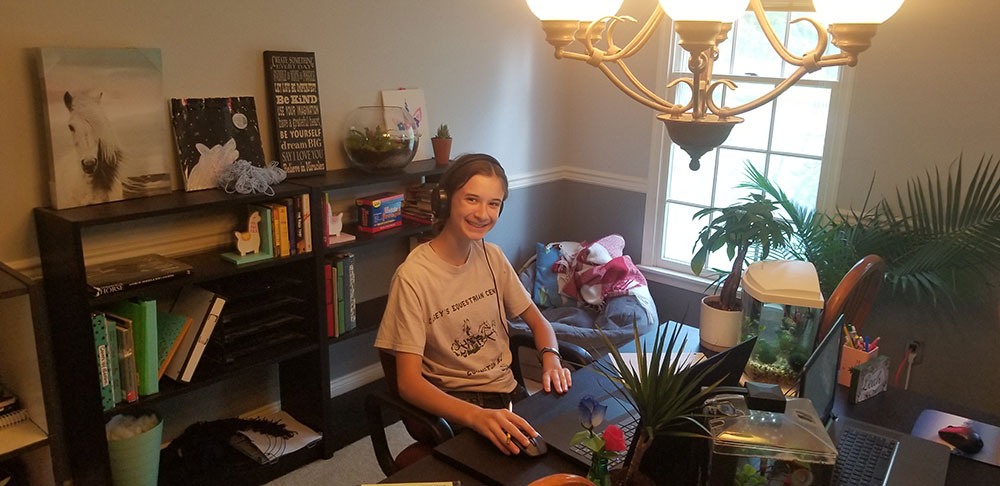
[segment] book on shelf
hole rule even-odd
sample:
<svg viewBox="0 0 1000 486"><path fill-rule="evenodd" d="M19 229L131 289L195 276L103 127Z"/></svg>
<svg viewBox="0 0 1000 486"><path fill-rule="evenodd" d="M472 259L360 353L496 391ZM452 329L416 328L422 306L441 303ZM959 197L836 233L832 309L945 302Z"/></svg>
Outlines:
<svg viewBox="0 0 1000 486"><path fill-rule="evenodd" d="M251 430L240 430L230 439L230 444L238 450L261 464L268 464L277 461L281 456L293 453L303 448L314 445L322 438L322 434L314 431L300 422L283 410L270 415L252 418L268 420L285 426L285 428L293 434L290 438L279 437Z"/></svg>
<svg viewBox="0 0 1000 486"><path fill-rule="evenodd" d="M190 317L163 311L157 311L157 358L158 362L157 371L157 379L161 379L164 375L170 360L175 356L180 346L184 336L190 328L193 321Z"/></svg>
<svg viewBox="0 0 1000 486"><path fill-rule="evenodd" d="M301 195L302 205L303 226L305 246L305 252L313 252L311 220L311 208L310 195L307 193Z"/></svg>
<svg viewBox="0 0 1000 486"><path fill-rule="evenodd" d="M193 267L181 261L156 254L148 254L89 266L86 267L86 277L88 289L93 297L99 296L152 282L190 274Z"/></svg>
<svg viewBox="0 0 1000 486"><path fill-rule="evenodd" d="M114 407L118 401L116 387L112 379L114 369L111 364L113 359L109 350L114 342L110 336L114 334L108 332L107 320L103 313L94 313L91 317L96 357L97 359L99 385L101 394L102 408L106 411Z"/></svg>
<svg viewBox="0 0 1000 486"><path fill-rule="evenodd" d="M344 279L344 263L342 258L337 258L335 265L336 273L332 280L336 283L336 297L337 331L338 336L345 334L345 323L344 306L345 286L343 285Z"/></svg>
<svg viewBox="0 0 1000 486"><path fill-rule="evenodd" d="M328 260L324 264L325 308L326 312L327 332L328 337L339 337L336 307L337 305L337 285L335 264Z"/></svg>
<svg viewBox="0 0 1000 486"><path fill-rule="evenodd" d="M29 418L28 410L21 408L3 413L0 413L0 429L18 424L28 420ZM0 484L4 484L1 480Z"/></svg>
<svg viewBox="0 0 1000 486"><path fill-rule="evenodd" d="M131 403L137 401L139 396L138 389L138 377L134 347L134 338L133 325L130 319L110 313L105 313L110 333L113 322L117 342L118 360L118 375L120 379L121 398L125 401Z"/></svg>
<svg viewBox="0 0 1000 486"><path fill-rule="evenodd" d="M171 308L169 312L191 318L193 322L189 331L185 334L174 358L168 363L165 375L178 382L189 382L200 359L215 327L226 299L220 295L196 286L188 286L183 288Z"/></svg>
<svg viewBox="0 0 1000 486"><path fill-rule="evenodd" d="M108 310L131 321L132 327L131 331L134 344L134 357L136 370L138 374L138 392L140 396L146 396L158 393L158 384L159 376L157 316L156 300L136 298L117 302L109 306Z"/></svg>
<svg viewBox="0 0 1000 486"><path fill-rule="evenodd" d="M338 268L343 267L343 274L338 282L343 289L343 306L344 322L343 328L344 332L349 332L355 329L357 324L356 308L355 279L355 257L353 253L347 252L338 252L334 254L338 259Z"/></svg>

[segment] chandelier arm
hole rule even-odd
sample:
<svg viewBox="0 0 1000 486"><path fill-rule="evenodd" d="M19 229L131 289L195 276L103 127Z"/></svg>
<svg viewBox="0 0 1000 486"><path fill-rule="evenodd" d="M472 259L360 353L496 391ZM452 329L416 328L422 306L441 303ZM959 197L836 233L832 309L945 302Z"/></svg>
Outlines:
<svg viewBox="0 0 1000 486"><path fill-rule="evenodd" d="M647 97L655 102L667 107L674 108L673 104L660 97L643 85L631 72L624 62L620 60L615 62L634 87L638 89Z"/></svg>
<svg viewBox="0 0 1000 486"><path fill-rule="evenodd" d="M796 19L795 21L804 20L810 22L816 31L818 36L816 48L805 56L797 56L788 51L780 40L767 19L765 12L760 0L750 0L750 6L768 41L776 52L784 61L797 66L801 66L808 62L808 58L816 60L816 56L825 52L828 41L828 37L826 32L821 25L814 20L809 18Z"/></svg>
<svg viewBox="0 0 1000 486"><path fill-rule="evenodd" d="M587 62L590 58L589 55L568 51L563 51L557 52L557 58L563 59L562 58L581 61Z"/></svg>
<svg viewBox="0 0 1000 486"><path fill-rule="evenodd" d="M847 65L848 66L854 66L857 62L857 56L844 53L839 53L837 54L824 56L818 61L817 65L821 68L839 66Z"/></svg>
<svg viewBox="0 0 1000 486"><path fill-rule="evenodd" d="M793 74L776 86L773 90L762 96L745 104L733 108L721 107L715 105L710 95L706 101L711 112L721 117L735 116L759 107L773 100L783 93L801 79L808 71L806 67L799 66ZM715 83L708 91L710 92L720 83Z"/></svg>
<svg viewBox="0 0 1000 486"><path fill-rule="evenodd" d="M619 59L629 57L633 55L644 46L652 36L652 33L657 29L665 14L658 2L656 7L644 26L640 30L632 40L619 51L605 58L610 61L616 61ZM609 29L608 40L612 39L610 33L611 25Z"/></svg>
<svg viewBox="0 0 1000 486"><path fill-rule="evenodd" d="M662 104L654 100L647 99L627 86L604 64L600 64L595 67L600 69L608 78L612 83L627 95L636 101L648 107L661 112L670 112L674 105L668 103Z"/></svg>
<svg viewBox="0 0 1000 486"><path fill-rule="evenodd" d="M673 116L677 116L682 114L693 107L694 101L693 96L688 102L688 103L682 106L680 105L674 104L672 109L668 112ZM694 80L690 78L679 78L669 82L666 88L669 89L680 83L684 83L693 89L694 84Z"/></svg>

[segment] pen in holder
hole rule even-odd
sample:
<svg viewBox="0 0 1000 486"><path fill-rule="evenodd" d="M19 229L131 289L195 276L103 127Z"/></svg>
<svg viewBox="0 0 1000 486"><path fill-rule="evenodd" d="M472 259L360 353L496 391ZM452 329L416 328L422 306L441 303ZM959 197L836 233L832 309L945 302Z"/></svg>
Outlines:
<svg viewBox="0 0 1000 486"><path fill-rule="evenodd" d="M851 375L850 371L853 367L866 362L877 357L880 349L876 346L867 352L861 349L857 349L845 344L842 348L841 362L838 377L838 383L843 386L849 387L851 382Z"/></svg>

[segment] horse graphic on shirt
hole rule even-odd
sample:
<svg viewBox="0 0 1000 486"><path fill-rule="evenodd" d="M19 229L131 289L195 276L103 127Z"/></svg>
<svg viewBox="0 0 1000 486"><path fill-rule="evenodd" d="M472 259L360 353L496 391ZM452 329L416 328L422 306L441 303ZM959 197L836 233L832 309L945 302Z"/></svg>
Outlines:
<svg viewBox="0 0 1000 486"><path fill-rule="evenodd" d="M489 322L485 322L480 325L478 330L478 334L473 334L469 323L469 319L465 319L462 328L465 337L457 339L451 344L451 349L456 356L463 357L467 357L477 353L483 348L488 341L495 341L496 332L494 324Z"/></svg>

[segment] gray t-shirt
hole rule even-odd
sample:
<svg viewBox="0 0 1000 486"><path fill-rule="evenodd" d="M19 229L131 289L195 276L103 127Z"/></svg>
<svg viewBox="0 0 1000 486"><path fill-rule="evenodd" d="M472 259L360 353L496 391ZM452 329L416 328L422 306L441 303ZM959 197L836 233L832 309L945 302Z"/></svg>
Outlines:
<svg viewBox="0 0 1000 486"><path fill-rule="evenodd" d="M466 262L460 266L451 265L440 258L428 244L424 243L415 248L397 269L392 279L387 305L375 342L377 348L417 354L423 357L422 373L429 382L446 391L511 392L517 385L510 370L511 358L505 316L518 316L528 308L532 301L500 248L490 243L474 245ZM497 295L504 305L501 311Z"/></svg>

